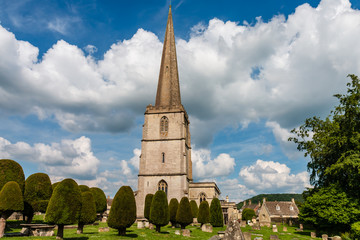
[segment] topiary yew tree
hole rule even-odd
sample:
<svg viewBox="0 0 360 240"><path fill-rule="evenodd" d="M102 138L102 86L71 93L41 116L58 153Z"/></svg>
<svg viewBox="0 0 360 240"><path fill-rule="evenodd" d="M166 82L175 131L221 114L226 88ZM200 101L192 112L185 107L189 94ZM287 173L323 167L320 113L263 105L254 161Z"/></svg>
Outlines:
<svg viewBox="0 0 360 240"><path fill-rule="evenodd" d="M88 186L84 185L79 185L80 191L82 192L86 192L90 191L90 188Z"/></svg>
<svg viewBox="0 0 360 240"><path fill-rule="evenodd" d="M5 184L0 192L0 238L3 237L6 224L6 219L14 212L19 211L23 211L24 207L22 192L18 183L14 181L10 181Z"/></svg>
<svg viewBox="0 0 360 240"><path fill-rule="evenodd" d="M223 227L223 216L220 202L218 198L213 198L211 202L210 209L210 224L214 227Z"/></svg>
<svg viewBox="0 0 360 240"><path fill-rule="evenodd" d="M242 220L247 220L245 221L252 220L253 217L256 216L256 215L254 210L249 208L245 208L244 210L243 208L242 215Z"/></svg>
<svg viewBox="0 0 360 240"><path fill-rule="evenodd" d="M210 222L210 214L209 205L207 201L203 201L200 203L198 215L198 219L197 219L200 224L201 222L201 225L205 224Z"/></svg>
<svg viewBox="0 0 360 240"><path fill-rule="evenodd" d="M10 181L14 181L18 183L22 193L24 193L25 179L24 173L22 168L20 164L13 160L7 159L1 159L0 162L0 191L5 184Z"/></svg>
<svg viewBox="0 0 360 240"><path fill-rule="evenodd" d="M174 226L177 224L176 220L176 216L179 204L178 200L176 198L172 198L170 201L169 208L170 221L173 227Z"/></svg>
<svg viewBox="0 0 360 240"><path fill-rule="evenodd" d="M96 207L93 195L90 191L86 191L81 193L81 199L82 197L81 205L81 209L78 224L77 234L83 233L83 229L85 224L91 224L95 222L96 218Z"/></svg>
<svg viewBox="0 0 360 240"><path fill-rule="evenodd" d="M25 183L25 187L24 196L25 206L24 213L28 218L27 222L30 223L32 220L34 212L40 212L45 213L47 208L48 202L52 194L52 187L50 179L48 175L44 173L36 173L31 175L26 179Z"/></svg>
<svg viewBox="0 0 360 240"><path fill-rule="evenodd" d="M59 183L54 190L49 202L45 217L45 221L54 224L58 225L57 239L63 239L63 235L64 225L74 224L78 222L80 212L81 208L81 192L76 182L72 179L65 179Z"/></svg>
<svg viewBox="0 0 360 240"><path fill-rule="evenodd" d="M118 191L114 197L107 222L109 227L113 228L118 229L118 234L124 236L126 233L126 228L130 227L134 223L136 219L136 204L134 194L130 186L122 186Z"/></svg>
<svg viewBox="0 0 360 240"><path fill-rule="evenodd" d="M190 203L191 207L192 215L193 218L197 218L198 214L198 208L197 204L195 200L191 200Z"/></svg>
<svg viewBox="0 0 360 240"><path fill-rule="evenodd" d="M154 195L152 194L147 194L145 198L144 212L144 216L149 222L150 220L149 221L150 218L150 211L152 200Z"/></svg>
<svg viewBox="0 0 360 240"><path fill-rule="evenodd" d="M162 226L164 226L168 224L170 219L168 203L166 194L164 191L160 190L155 193L155 194L152 200L150 211L150 220L149 220L152 224L156 225L156 231L160 233L161 227Z"/></svg>
<svg viewBox="0 0 360 240"><path fill-rule="evenodd" d="M93 195L95 202L96 208L96 212L100 214L101 218L102 216L102 215L107 209L107 200L105 194L102 189L95 187L90 188L90 190Z"/></svg>
<svg viewBox="0 0 360 240"><path fill-rule="evenodd" d="M176 217L176 222L181 225L181 229L185 229L185 227L193 222L193 218L192 214L191 207L190 203L187 197L183 197L180 202L177 212Z"/></svg>

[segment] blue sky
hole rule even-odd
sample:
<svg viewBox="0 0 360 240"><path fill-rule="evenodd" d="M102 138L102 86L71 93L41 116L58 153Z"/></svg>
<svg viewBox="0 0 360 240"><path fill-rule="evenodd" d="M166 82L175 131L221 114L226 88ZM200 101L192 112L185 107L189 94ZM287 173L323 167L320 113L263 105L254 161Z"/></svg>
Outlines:
<svg viewBox="0 0 360 240"><path fill-rule="evenodd" d="M182 101L190 117L192 139L194 176L196 181L216 181L222 192L222 199L227 195L234 201L239 201L260 193L302 192L308 185L307 161L286 138L291 137L290 130L302 124L307 117L328 115L336 102L332 94L345 92L348 73L360 74L360 49L355 47L360 36L360 1L337 0L307 1L264 0L252 1L179 0L172 2L172 8L177 48ZM70 176L80 183L103 188L107 195L113 196L121 185L126 184L137 190L138 155L140 154L143 117L146 105L154 103L169 1L89 1L1 0L0 8L0 158L12 158L23 166L26 176L36 172L46 172L54 182Z"/></svg>

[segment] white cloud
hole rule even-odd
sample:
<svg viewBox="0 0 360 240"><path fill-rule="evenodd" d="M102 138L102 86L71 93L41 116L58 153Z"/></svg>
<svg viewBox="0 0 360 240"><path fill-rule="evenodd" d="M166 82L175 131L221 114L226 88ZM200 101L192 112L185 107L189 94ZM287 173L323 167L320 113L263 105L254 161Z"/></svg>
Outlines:
<svg viewBox="0 0 360 240"><path fill-rule="evenodd" d="M228 196L230 201L238 203L239 202L245 199L251 198L252 197L256 195L256 192L252 189L247 188L245 185L240 184L238 179L227 179L222 181L217 182L218 185L222 192L221 196L223 200L224 199Z"/></svg>
<svg viewBox="0 0 360 240"><path fill-rule="evenodd" d="M228 154L224 153L219 154L215 159L211 159L211 152L206 149L201 149L195 150L193 147L191 155L192 157L192 162L193 176L195 179L199 179L217 177L224 176L228 175L233 172L235 165L235 159Z"/></svg>
<svg viewBox="0 0 360 240"><path fill-rule="evenodd" d="M309 174L306 172L301 172L297 174L291 174L291 169L284 164L277 162L269 161L265 161L258 159L256 163L250 166L246 166L241 169L239 173L239 177L244 181L244 185L249 189L259 192L267 193L268 191L275 192L292 192L296 193L301 192L306 188L304 187L309 187Z"/></svg>

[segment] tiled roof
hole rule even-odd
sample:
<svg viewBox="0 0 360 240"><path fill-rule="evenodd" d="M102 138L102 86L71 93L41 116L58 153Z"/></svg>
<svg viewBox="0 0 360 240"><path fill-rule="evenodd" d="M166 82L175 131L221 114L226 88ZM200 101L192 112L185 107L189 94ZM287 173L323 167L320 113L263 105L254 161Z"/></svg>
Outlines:
<svg viewBox="0 0 360 240"><path fill-rule="evenodd" d="M290 201L280 201L268 202L268 201L264 203L270 214L270 215L289 216L297 217L299 213L299 211L295 203L294 203Z"/></svg>

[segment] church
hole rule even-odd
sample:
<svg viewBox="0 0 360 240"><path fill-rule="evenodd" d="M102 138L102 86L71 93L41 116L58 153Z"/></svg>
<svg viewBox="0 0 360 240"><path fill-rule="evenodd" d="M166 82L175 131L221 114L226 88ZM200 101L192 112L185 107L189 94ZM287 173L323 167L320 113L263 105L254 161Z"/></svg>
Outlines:
<svg viewBox="0 0 360 240"><path fill-rule="evenodd" d="M201 201L206 200L210 203L213 198L218 198L221 193L215 182L193 182L191 152L191 137L189 127L190 122L186 111L181 101L179 78L172 15L170 5L169 10L167 23L160 68L155 105L147 105L144 116L143 133L142 140L138 179L138 189L135 193L137 209L137 218L143 218L144 214L144 205L146 194L154 194L158 190L163 190L167 195L168 201L175 197L180 202L181 198L185 196L190 200L195 200L199 206Z"/></svg>

